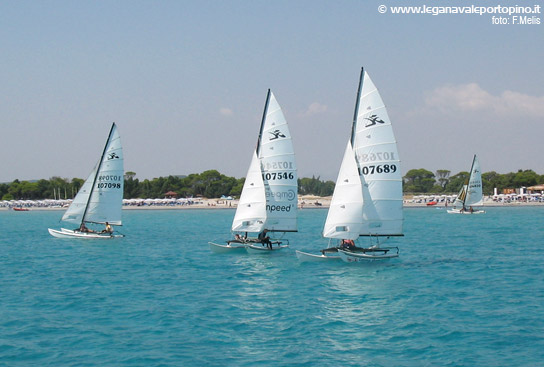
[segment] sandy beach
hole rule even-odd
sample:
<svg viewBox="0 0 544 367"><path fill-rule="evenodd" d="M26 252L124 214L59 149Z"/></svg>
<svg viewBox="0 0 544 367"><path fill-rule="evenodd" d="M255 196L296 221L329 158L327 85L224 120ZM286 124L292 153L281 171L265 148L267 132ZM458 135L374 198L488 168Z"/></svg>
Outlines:
<svg viewBox="0 0 544 367"><path fill-rule="evenodd" d="M189 203L182 203L160 199L144 202L143 199L140 203L125 201L123 208L125 210L180 210L203 209L233 209L237 207L238 203L238 199L230 199L217 198L211 199L203 198ZM12 207L23 208L30 210L52 210L63 211L67 209L67 205L46 205L41 201L21 200L14 203L0 205L0 210L11 210ZM324 197L309 195L299 196L298 203L299 209L329 209L332 196ZM501 207L524 206L544 206L544 202L535 200L519 200L497 201L488 196L484 198L484 203L483 207ZM415 198L412 194L404 197L403 206L407 208L438 208L451 207L452 203L448 202L447 207L443 201L433 205L427 205L431 202Z"/></svg>

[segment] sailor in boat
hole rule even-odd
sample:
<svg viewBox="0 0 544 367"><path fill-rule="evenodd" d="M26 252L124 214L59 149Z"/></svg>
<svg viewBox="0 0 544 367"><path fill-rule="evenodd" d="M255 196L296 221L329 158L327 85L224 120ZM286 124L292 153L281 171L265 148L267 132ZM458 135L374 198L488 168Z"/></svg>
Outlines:
<svg viewBox="0 0 544 367"><path fill-rule="evenodd" d="M113 233L113 229L111 225L107 222L105 224L105 229L100 233L106 233L111 234Z"/></svg>
<svg viewBox="0 0 544 367"><path fill-rule="evenodd" d="M269 230L265 229L263 231L258 234L258 239L263 246L265 245L270 249L272 249L272 242L270 241L270 237L269 237L266 235L268 231Z"/></svg>
<svg viewBox="0 0 544 367"><path fill-rule="evenodd" d="M326 253L333 253L338 252L338 249L346 250L351 251L356 251L357 247L355 245L353 240L347 239L342 239L340 242L339 246L333 247L329 247L325 249L322 249L321 252L324 256L325 254Z"/></svg>
<svg viewBox="0 0 544 367"><path fill-rule="evenodd" d="M357 248L356 247L353 240L347 239L343 239L340 246L343 249L353 251Z"/></svg>
<svg viewBox="0 0 544 367"><path fill-rule="evenodd" d="M78 230L77 231L84 233L93 233L94 231L90 229L89 229L85 226L84 222L82 222Z"/></svg>
<svg viewBox="0 0 544 367"><path fill-rule="evenodd" d="M227 241L228 244L233 243L243 243L247 242L246 240L246 236L240 236L239 234L235 234L234 239L235 240L231 240Z"/></svg>
<svg viewBox="0 0 544 367"><path fill-rule="evenodd" d="M380 248L377 244L373 246L367 248L361 247L357 247L354 242L355 241L348 239L344 239L346 240L342 240L340 247L341 250L355 252L360 252L364 253L371 252L380 252L386 254L389 250L390 249L384 248ZM386 238L389 239L389 237Z"/></svg>

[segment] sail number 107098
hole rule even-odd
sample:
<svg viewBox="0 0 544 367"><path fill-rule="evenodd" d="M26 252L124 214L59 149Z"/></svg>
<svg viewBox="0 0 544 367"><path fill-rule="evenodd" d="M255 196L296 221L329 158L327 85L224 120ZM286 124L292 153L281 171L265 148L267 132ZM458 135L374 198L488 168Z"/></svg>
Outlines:
<svg viewBox="0 0 544 367"><path fill-rule="evenodd" d="M124 177L121 175L99 175L98 178L97 188L102 189L121 189L121 181ZM110 181L108 182L103 182L105 181Z"/></svg>

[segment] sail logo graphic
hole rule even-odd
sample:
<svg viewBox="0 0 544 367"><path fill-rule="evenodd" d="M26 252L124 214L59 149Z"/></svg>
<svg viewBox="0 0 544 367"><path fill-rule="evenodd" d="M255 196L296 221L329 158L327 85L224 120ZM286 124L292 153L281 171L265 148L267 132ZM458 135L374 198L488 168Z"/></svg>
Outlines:
<svg viewBox="0 0 544 367"><path fill-rule="evenodd" d="M106 159L110 160L115 159L119 159L120 157L114 152L108 154L108 158Z"/></svg>
<svg viewBox="0 0 544 367"><path fill-rule="evenodd" d="M363 118L366 120L371 121L364 126L367 127L368 127L376 125L377 123L382 124L386 123L376 115L374 114L367 118Z"/></svg>
<svg viewBox="0 0 544 367"><path fill-rule="evenodd" d="M296 208L294 204L288 205L273 205L267 204L266 207L267 212L283 212L288 213L290 212L292 208Z"/></svg>
<svg viewBox="0 0 544 367"><path fill-rule="evenodd" d="M266 194L266 198L269 199L276 201L282 201L286 200L289 201L293 201L296 199L298 199L297 196L293 190L289 190L282 192L273 192L267 189Z"/></svg>
<svg viewBox="0 0 544 367"><path fill-rule="evenodd" d="M269 133L273 135L269 140L271 141L277 139L281 137L282 138L286 138L286 136L278 129L275 130Z"/></svg>

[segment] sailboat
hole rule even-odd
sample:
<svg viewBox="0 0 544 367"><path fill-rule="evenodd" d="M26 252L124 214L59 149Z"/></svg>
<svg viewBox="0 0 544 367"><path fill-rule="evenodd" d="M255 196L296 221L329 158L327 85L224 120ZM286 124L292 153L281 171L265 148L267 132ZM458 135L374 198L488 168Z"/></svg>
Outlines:
<svg viewBox="0 0 544 367"><path fill-rule="evenodd" d="M486 212L478 209L474 209L474 206L482 206L483 204L482 179L479 161L476 155L474 155L469 178L462 187L453 205L453 209L446 211L451 214L481 214Z"/></svg>
<svg viewBox="0 0 544 367"><path fill-rule="evenodd" d="M266 245L254 235L250 235L268 230L267 237L271 234L291 232L297 232L297 213L298 191L297 174L294 151L288 126L282 111L273 93L268 89L266 101L256 147L251 161L231 228L236 237L223 244L209 242L210 249L215 252L230 252L244 250L250 253L265 253L282 249L289 246L289 240L281 238L270 238L271 246Z"/></svg>
<svg viewBox="0 0 544 367"><path fill-rule="evenodd" d="M365 71L361 69L359 85L350 139L347 144L322 235L329 240L328 248L322 250L320 255L296 251L297 257L302 261L315 261L339 259L349 262L380 260L398 257L399 251L398 247L382 247L380 243L394 236L403 236L403 208L402 179L397 145L390 120L381 97L373 82ZM359 244L365 237L370 241L366 247Z"/></svg>
<svg viewBox="0 0 544 367"><path fill-rule="evenodd" d="M112 226L119 226L123 224L121 218L124 180L123 156L121 142L116 124L113 123L101 156L99 160L84 183L71 204L60 220L78 225L78 229L70 229L62 228L58 230L48 228L49 233L55 237L62 238L107 239L124 236L119 234L115 234ZM102 231L88 229L87 226L96 224L106 225L106 229Z"/></svg>

